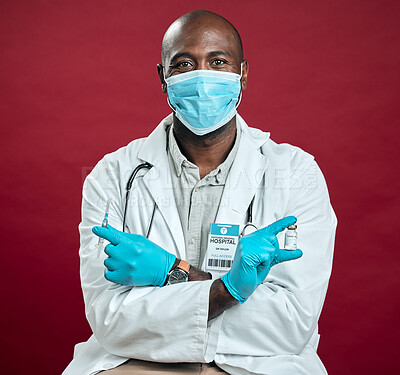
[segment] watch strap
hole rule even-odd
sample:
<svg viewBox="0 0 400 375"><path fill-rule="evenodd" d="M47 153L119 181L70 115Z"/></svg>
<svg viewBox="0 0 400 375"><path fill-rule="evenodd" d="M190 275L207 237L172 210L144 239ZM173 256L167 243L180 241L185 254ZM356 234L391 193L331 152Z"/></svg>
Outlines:
<svg viewBox="0 0 400 375"><path fill-rule="evenodd" d="M184 271L188 274L189 274L190 266L190 264L184 260L180 260L179 264L178 264L177 268L179 268Z"/></svg>

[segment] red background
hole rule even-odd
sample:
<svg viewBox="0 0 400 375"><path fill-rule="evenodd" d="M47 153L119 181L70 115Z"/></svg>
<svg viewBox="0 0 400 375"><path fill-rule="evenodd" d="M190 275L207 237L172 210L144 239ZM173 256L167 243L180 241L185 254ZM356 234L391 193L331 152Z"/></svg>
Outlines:
<svg viewBox="0 0 400 375"><path fill-rule="evenodd" d="M380 0L293 1L129 1L125 0L55 1L1 0L0 5L0 66L1 176L0 193L2 212L1 274L2 278L1 331L1 373L57 374L71 361L74 344L89 338L90 330L85 318L79 279L78 230L83 175L104 155L138 137L147 135L169 111L156 74L162 36L169 24L180 15L194 9L208 9L226 16L242 34L246 56L250 65L249 84L239 111L249 124L271 132L275 141L295 144L315 155L327 179L333 205L339 220L333 275L320 322L321 339L319 352L330 374L391 374L397 371L399 296L398 162L400 67L400 2Z"/></svg>

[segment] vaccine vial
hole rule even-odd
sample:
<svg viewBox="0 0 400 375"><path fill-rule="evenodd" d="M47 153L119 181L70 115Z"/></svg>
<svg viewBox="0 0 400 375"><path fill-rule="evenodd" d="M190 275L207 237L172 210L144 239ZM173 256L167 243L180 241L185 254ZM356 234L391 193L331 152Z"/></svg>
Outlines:
<svg viewBox="0 0 400 375"><path fill-rule="evenodd" d="M297 233L296 228L297 230L297 226L295 223L294 225L290 225L287 229L285 233L284 248L287 250L296 250L297 248Z"/></svg>

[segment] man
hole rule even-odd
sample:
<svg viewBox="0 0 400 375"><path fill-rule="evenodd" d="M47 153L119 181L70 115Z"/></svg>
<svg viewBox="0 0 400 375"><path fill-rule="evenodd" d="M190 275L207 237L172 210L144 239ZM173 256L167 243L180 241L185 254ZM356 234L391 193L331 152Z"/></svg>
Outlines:
<svg viewBox="0 0 400 375"><path fill-rule="evenodd" d="M312 156L293 146L275 144L267 134L247 126L236 110L247 84L248 62L243 59L241 39L235 28L223 17L207 11L193 11L173 22L164 37L162 47L162 64L157 67L163 91L167 93L173 114L164 119L148 138L137 140L102 159L84 182L81 233L81 274L87 317L94 336L75 347L74 359L63 374L189 374L322 374L326 372L316 353L319 338L317 324L324 300L331 269L336 221L323 177ZM297 218L300 250L283 250L283 235L285 228L296 223ZM98 227L103 219L107 200L111 202L107 227ZM104 249L98 237L110 242ZM127 182L131 187L127 196Z"/></svg>

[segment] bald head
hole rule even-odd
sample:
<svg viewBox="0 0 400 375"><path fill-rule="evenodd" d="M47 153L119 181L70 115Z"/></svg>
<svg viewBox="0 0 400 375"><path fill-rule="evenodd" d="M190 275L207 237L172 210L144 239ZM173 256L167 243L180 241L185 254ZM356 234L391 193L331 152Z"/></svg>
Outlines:
<svg viewBox="0 0 400 375"><path fill-rule="evenodd" d="M241 61L243 58L243 50L241 38L235 27L225 18L215 13L204 10L195 10L182 16L172 23L164 35L162 43L161 56L163 65L165 65L174 43L178 40L183 38L187 39L196 36L200 33L209 33L222 32L227 40L229 40L235 47L237 56Z"/></svg>
<svg viewBox="0 0 400 375"><path fill-rule="evenodd" d="M157 64L157 69L163 92L167 93L167 87L165 79L174 75L180 74L196 70L211 70L241 74L241 87L244 91L247 86L248 64L247 60L243 59L243 52L241 39L235 27L227 20L221 16L212 12L201 10L197 10L186 14L179 18L169 27L164 36L162 44L162 64Z"/></svg>

